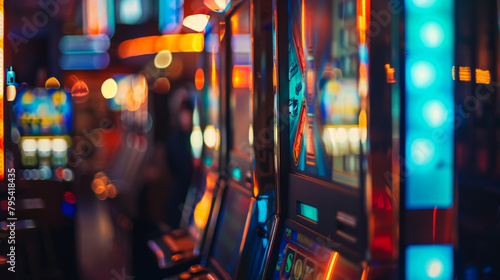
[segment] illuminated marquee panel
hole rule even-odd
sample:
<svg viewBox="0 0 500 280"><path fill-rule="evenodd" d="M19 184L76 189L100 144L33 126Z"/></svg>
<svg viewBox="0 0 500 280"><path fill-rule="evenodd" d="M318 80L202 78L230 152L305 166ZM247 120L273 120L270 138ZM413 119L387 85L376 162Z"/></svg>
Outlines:
<svg viewBox="0 0 500 280"><path fill-rule="evenodd" d="M445 209L453 206L453 161L454 131L453 127L454 105L454 82L448 74L454 63L454 0L406 0L406 30L405 34L406 62L406 136L405 155L410 167L408 177L406 181L406 209Z"/></svg>

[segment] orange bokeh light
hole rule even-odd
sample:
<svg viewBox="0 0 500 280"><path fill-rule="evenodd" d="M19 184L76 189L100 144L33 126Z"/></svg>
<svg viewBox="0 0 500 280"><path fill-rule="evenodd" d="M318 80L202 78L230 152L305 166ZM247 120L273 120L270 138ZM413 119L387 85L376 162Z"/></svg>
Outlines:
<svg viewBox="0 0 500 280"><path fill-rule="evenodd" d="M205 80L204 73L203 69L200 68L196 70L195 77L195 85L197 90L201 90L203 88Z"/></svg>
<svg viewBox="0 0 500 280"><path fill-rule="evenodd" d="M233 87L236 88L250 88L252 78L251 67L248 65L235 65L233 66L232 79Z"/></svg>

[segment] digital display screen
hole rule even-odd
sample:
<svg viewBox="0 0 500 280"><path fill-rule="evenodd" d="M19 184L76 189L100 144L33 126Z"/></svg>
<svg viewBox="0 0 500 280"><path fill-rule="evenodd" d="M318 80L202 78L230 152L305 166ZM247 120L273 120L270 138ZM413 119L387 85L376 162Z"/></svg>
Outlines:
<svg viewBox="0 0 500 280"><path fill-rule="evenodd" d="M360 160L361 150L366 139L366 120L366 114L361 105L366 92L366 68L368 57L366 46L359 43L356 0L338 1L289 0L288 34L289 86L290 153L292 170L306 173L354 187L359 187Z"/></svg>
<svg viewBox="0 0 500 280"><path fill-rule="evenodd" d="M297 202L297 214L306 218L314 222L318 222L318 209L315 207L305 204L301 202Z"/></svg>
<svg viewBox="0 0 500 280"><path fill-rule="evenodd" d="M72 130L72 107L71 94L61 89L54 89L37 88L31 89L20 90L17 97L13 102L13 107L15 115L15 124L21 136L35 136L64 135L69 134Z"/></svg>
<svg viewBox="0 0 500 280"><path fill-rule="evenodd" d="M361 266L353 263L342 256L337 252L333 250L336 246L332 243L330 243L319 237L314 240L286 226L280 246L277 264L274 273L273 280L292 280L296 279L319 280L327 279L340 280L360 279L361 273Z"/></svg>
<svg viewBox="0 0 500 280"><path fill-rule="evenodd" d="M251 75L251 61L250 18L249 2L245 2L231 18L231 34L229 43L231 47L231 58L232 62L231 69L232 73L230 91L230 103L232 130L232 150L246 155L250 154L249 132L251 119L250 115L251 97L252 97L251 86L252 79Z"/></svg>
<svg viewBox="0 0 500 280"><path fill-rule="evenodd" d="M324 246L322 246L316 242L300 233L287 227L286 226L282 239L276 268L273 279L277 280L292 279L325 279L328 267L328 263L331 258L333 251Z"/></svg>
<svg viewBox="0 0 500 280"><path fill-rule="evenodd" d="M250 205L250 198L237 190L229 187L225 200L225 204L222 208L218 218L219 222L217 226L216 239L214 247L213 256L222 267L226 270L229 275L234 276L236 268L246 220Z"/></svg>

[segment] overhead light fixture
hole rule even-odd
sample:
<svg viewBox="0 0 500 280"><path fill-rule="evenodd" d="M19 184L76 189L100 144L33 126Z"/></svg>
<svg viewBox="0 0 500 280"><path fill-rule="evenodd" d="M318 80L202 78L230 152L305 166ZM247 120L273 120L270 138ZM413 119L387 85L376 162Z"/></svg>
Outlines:
<svg viewBox="0 0 500 280"><path fill-rule="evenodd" d="M209 21L210 17L210 10L205 7L204 7L197 9L193 14L184 18L183 23L184 26L197 32L201 32L204 31Z"/></svg>

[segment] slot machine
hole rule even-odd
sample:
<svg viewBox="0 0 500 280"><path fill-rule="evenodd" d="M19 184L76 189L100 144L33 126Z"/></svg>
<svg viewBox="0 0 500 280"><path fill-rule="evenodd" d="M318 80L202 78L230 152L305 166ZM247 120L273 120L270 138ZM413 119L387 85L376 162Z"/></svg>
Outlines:
<svg viewBox="0 0 500 280"><path fill-rule="evenodd" d="M20 244L39 244L35 246L21 246L19 254L28 254L33 262L28 266L24 265L19 266L20 277L30 277L35 274L46 275L55 271L62 271L70 277L75 276L76 264L74 257L75 253L75 219L77 199L73 189L74 173L71 158L73 123L73 108L71 94L56 86L35 88L24 88L18 89L16 97L12 103L10 128L13 134L9 140L11 144L16 174L16 207L17 223L16 230L21 238ZM48 264L43 262L48 259L52 261ZM44 271L40 272L42 266Z"/></svg>
<svg viewBox="0 0 500 280"><path fill-rule="evenodd" d="M31 187L30 195L34 195L43 199L36 205L45 205L47 211L51 211L54 216L45 218L48 224L57 224L62 222L65 218L75 215L74 196L71 191L71 183L74 178L74 173L69 167L69 150L71 146L71 138L73 117L71 95L62 88L35 88L18 90L17 98L13 102L13 141L18 145L21 167L18 176L31 186L38 185L44 185L44 191L39 191L37 187ZM70 201L66 198L71 196Z"/></svg>
<svg viewBox="0 0 500 280"><path fill-rule="evenodd" d="M225 78L227 90L223 92L228 103L225 120L228 127L227 180L223 193L222 201L217 217L212 215L215 222L214 233L201 264L192 266L185 271L167 279L257 279L260 274L263 259L268 243L268 222L274 210L274 198L273 193L274 177L272 124L273 116L272 76L271 3L266 3L242 1L231 5L231 9L225 12L226 17L221 48L225 55L224 59L228 74Z"/></svg>
<svg viewBox="0 0 500 280"><path fill-rule="evenodd" d="M172 230L160 238L148 241L148 245L154 254L156 258L163 277L183 271L192 265L200 262L203 252L210 242L214 226L210 215L216 216L220 207L222 191L224 186L224 178L223 169L225 165L225 157L226 141L222 141L225 134L225 126L221 125L222 120L223 106L221 92L221 62L219 40L220 21L216 18L210 21L205 37L205 49L200 60L200 66L195 73L195 85L198 91L195 102L195 107L193 115L193 131L190 138L197 137L202 147L202 153L194 158L201 158L201 177L200 181L195 180L190 188L185 203L181 206L182 215L180 228Z"/></svg>
<svg viewBox="0 0 500 280"><path fill-rule="evenodd" d="M449 74L454 62L454 1L335 1L291 0L274 2L275 64L277 76L276 144L279 175L276 188L279 203L277 222L266 258L266 267L261 279L453 279L456 243L456 224L453 116L455 94L453 81Z"/></svg>

